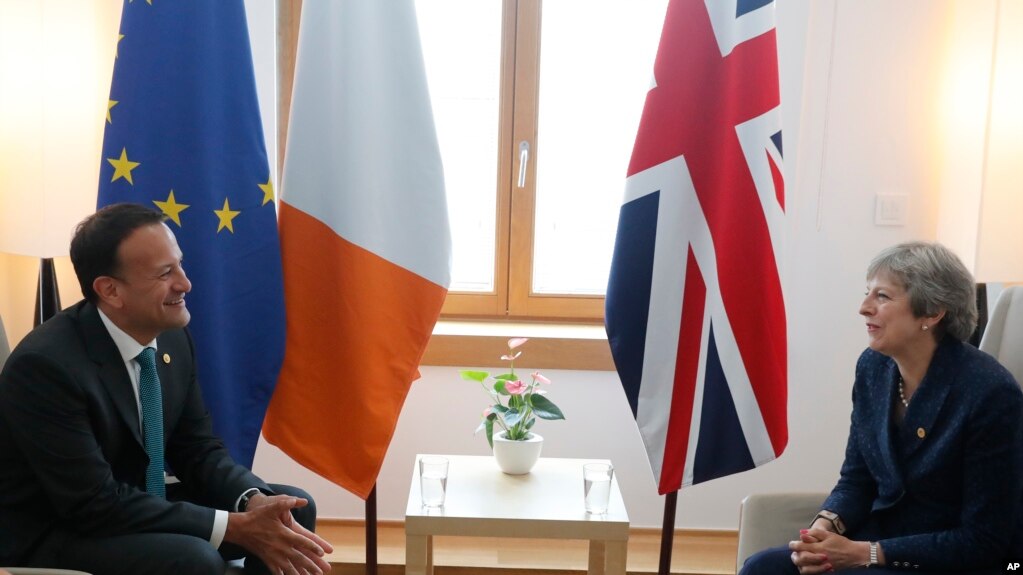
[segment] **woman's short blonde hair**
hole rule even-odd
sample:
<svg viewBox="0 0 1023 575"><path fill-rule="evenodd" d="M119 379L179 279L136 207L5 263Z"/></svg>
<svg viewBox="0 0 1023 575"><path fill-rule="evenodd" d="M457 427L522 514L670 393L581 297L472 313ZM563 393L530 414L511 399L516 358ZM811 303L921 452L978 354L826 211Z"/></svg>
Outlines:
<svg viewBox="0 0 1023 575"><path fill-rule="evenodd" d="M945 314L938 326L938 334L947 333L962 341L969 339L977 325L976 287L974 278L955 253L939 243L921 242L907 242L885 249L872 260L867 271L867 279L875 278L879 273L887 273L900 282L910 297L911 310L916 317L930 316L944 310Z"/></svg>

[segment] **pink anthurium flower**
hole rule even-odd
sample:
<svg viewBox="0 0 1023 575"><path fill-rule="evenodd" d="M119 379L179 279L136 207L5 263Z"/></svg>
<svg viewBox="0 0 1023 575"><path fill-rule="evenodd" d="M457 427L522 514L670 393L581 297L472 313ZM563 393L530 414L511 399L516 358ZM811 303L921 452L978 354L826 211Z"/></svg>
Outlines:
<svg viewBox="0 0 1023 575"><path fill-rule="evenodd" d="M512 338L508 340L508 345L509 349L514 349L525 343L529 338L515 337L517 338Z"/></svg>
<svg viewBox="0 0 1023 575"><path fill-rule="evenodd" d="M510 381L505 384L505 389L509 394L514 395L520 395L529 387L525 383L520 380Z"/></svg>
<svg viewBox="0 0 1023 575"><path fill-rule="evenodd" d="M523 352L514 350L526 342L528 338L510 338L508 342L509 351L500 359L511 362L508 372L493 377L487 372L467 370L460 371L462 379L478 383L490 398L491 404L482 411L482 420L476 430L486 432L487 441L492 447L494 433L502 434L506 439L514 441L524 441L533 437L532 429L538 418L548 420L562 420L566 418L557 406L546 397L547 391L540 388L542 384L548 385L552 382L538 371L532 373L530 379L524 381L515 373L514 362Z"/></svg>

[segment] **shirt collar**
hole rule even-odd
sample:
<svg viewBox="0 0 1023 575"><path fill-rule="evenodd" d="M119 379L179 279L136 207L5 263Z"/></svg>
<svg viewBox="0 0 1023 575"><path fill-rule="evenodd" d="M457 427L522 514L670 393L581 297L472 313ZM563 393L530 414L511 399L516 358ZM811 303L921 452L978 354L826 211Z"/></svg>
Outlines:
<svg viewBox="0 0 1023 575"><path fill-rule="evenodd" d="M102 321L114 342L124 362L133 360L147 347L157 348L157 341L155 338L145 346L139 344L136 340L121 329L101 310L97 307L100 316Z"/></svg>

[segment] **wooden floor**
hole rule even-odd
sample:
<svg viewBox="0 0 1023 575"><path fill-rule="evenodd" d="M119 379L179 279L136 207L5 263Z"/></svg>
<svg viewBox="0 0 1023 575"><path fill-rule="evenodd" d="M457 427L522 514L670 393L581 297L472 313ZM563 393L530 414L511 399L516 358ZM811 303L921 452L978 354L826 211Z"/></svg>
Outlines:
<svg viewBox="0 0 1023 575"><path fill-rule="evenodd" d="M514 539L504 538L434 537L435 575L566 575L586 572L587 556L587 541ZM671 573L679 575L735 575L736 533L726 531L681 531L676 533L672 556ZM317 531L334 545L334 553L328 557L334 574L350 575L366 573L365 528L361 523L335 520L320 520ZM404 571L405 549L404 526L401 522L381 522L378 527L378 575L402 575ZM660 546L659 530L636 529L631 532L628 550L627 572L631 575L656 573L658 569Z"/></svg>

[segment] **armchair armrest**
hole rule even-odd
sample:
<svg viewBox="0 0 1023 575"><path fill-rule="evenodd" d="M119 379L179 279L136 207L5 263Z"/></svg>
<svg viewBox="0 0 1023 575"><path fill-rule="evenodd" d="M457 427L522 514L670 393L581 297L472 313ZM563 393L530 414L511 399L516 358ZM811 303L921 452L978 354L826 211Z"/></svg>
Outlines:
<svg viewBox="0 0 1023 575"><path fill-rule="evenodd" d="M817 512L827 496L825 492L800 492L792 493L752 494L743 499L740 508L736 570L738 572L748 557L757 552L766 548L783 545L797 537L800 529L806 528Z"/></svg>

